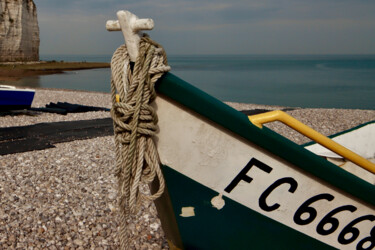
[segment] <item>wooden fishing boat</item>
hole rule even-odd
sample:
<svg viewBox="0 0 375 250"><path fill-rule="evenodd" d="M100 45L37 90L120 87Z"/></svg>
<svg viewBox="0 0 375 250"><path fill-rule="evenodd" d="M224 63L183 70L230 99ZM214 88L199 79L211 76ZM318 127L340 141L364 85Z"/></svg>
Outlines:
<svg viewBox="0 0 375 250"><path fill-rule="evenodd" d="M333 248L346 249L375 249L375 186L261 125L273 120L281 121L332 149L366 169L371 174L375 173L374 164L321 135L282 112L278 111L248 117L198 89L168 72L159 79L155 86L158 94L154 104L159 120L159 130L155 139L161 162L166 188L163 195L155 203L171 249L329 249ZM107 30L123 30L130 58L134 61L137 57L136 38L141 27L152 30L153 22L149 19L138 20L136 16L128 12L118 12L119 21L108 21ZM152 191L158 189L158 182L152 184Z"/></svg>
<svg viewBox="0 0 375 250"><path fill-rule="evenodd" d="M13 86L4 85L0 85L0 110L14 110L25 109L30 108L35 94L35 90L29 89L19 89Z"/></svg>
<svg viewBox="0 0 375 250"><path fill-rule="evenodd" d="M155 85L159 94L156 100L160 131L157 137L157 146L163 166L163 172L167 186L164 196L156 202L163 226L171 245L183 249L321 249L329 248L350 249L373 249L375 245L375 187L367 182L264 127L260 128L249 121L248 117L171 74L167 74Z"/></svg>

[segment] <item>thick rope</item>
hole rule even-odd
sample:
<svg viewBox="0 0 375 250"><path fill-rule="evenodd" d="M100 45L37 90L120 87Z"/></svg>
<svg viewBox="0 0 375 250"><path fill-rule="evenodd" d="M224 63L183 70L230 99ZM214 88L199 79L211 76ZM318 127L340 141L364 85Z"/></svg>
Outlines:
<svg viewBox="0 0 375 250"><path fill-rule="evenodd" d="M144 201L151 201L161 196L164 190L164 180L160 168L160 160L152 136L156 133L158 119L155 111L151 105L156 96L154 85L157 80L166 72L171 69L167 64L166 54L161 46L145 35L141 39L139 46L139 54L136 60L133 71L131 70L130 59L125 45L120 46L115 52L111 61L111 68L112 74L111 78L112 106L111 114L114 124L116 155L116 161L115 174L118 179L118 189L120 213L120 233L119 237L121 249L130 249L130 232L126 229L131 215L136 213L138 207ZM140 189L143 184L150 184L156 177L159 183L159 188L157 192L153 194L144 194ZM120 96L120 101L116 102L116 94Z"/></svg>

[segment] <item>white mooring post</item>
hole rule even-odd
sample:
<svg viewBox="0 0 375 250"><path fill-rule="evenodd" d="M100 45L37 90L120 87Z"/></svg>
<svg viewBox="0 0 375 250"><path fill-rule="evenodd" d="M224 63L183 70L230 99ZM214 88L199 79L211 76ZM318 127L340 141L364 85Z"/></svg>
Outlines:
<svg viewBox="0 0 375 250"><path fill-rule="evenodd" d="M132 13L128 11L121 10L117 12L118 20L111 20L107 21L106 26L107 31L122 31L125 41L131 62L135 62L138 55L140 38L141 38L142 34L141 30L152 30L154 26L154 21L151 19L140 19Z"/></svg>

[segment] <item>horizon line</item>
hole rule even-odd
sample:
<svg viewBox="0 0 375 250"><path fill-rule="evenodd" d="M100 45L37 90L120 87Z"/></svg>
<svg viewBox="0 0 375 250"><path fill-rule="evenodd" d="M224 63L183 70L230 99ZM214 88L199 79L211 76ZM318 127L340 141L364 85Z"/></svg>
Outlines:
<svg viewBox="0 0 375 250"><path fill-rule="evenodd" d="M166 56L375 56L375 53L367 53L369 54L363 53L336 53L314 54L308 54L310 53L302 54L289 54L285 53L263 54L253 54L255 53L249 54L217 54L179 54L175 53L177 54L169 54ZM39 57L44 56L97 56L108 56L113 54L109 54L59 54L61 53L51 54L48 53L44 54L39 54Z"/></svg>

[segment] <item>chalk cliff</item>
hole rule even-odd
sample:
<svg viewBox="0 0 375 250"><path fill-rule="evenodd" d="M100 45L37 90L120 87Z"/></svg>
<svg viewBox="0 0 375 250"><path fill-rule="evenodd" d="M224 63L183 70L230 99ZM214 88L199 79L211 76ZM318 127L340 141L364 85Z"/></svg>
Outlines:
<svg viewBox="0 0 375 250"><path fill-rule="evenodd" d="M32 0L0 0L0 62L31 61L39 61L39 45L40 41L39 36L39 30L37 18L37 12L35 4Z"/></svg>

